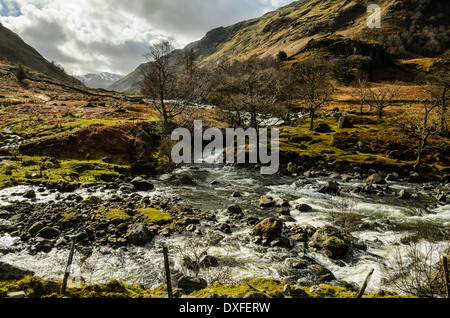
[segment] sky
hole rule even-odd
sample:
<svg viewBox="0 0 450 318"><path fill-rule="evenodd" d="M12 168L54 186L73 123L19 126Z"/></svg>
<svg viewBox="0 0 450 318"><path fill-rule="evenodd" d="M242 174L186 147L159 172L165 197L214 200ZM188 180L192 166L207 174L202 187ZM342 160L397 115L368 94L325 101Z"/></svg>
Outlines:
<svg viewBox="0 0 450 318"><path fill-rule="evenodd" d="M261 16L266 13L293 2L292 0L120 0L0 0L0 23L19 35L25 42L33 47L47 59L61 66L71 75L80 75L91 73L109 72L124 75L128 74L145 61L144 55L148 50L150 44L163 39L172 39L180 49L190 43L201 39L209 30L222 26L228 26L241 21Z"/></svg>

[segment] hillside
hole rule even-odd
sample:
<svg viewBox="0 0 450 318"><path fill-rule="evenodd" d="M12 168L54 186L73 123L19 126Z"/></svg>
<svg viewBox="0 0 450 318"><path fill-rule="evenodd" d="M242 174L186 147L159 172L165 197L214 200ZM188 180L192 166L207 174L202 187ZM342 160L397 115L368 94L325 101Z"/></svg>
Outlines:
<svg viewBox="0 0 450 318"><path fill-rule="evenodd" d="M410 59L421 57L435 57L443 54L449 46L450 40L447 21L443 12L449 12L450 3L411 0L405 1L384 0L378 2L382 10L382 29L368 29L367 24L369 1L348 0L344 1L305 0L295 2L258 18L245 21L226 27L219 27L210 31L200 40L187 45L183 50L192 50L199 64L206 64L225 59L242 59L252 55L267 56L276 56L278 52L285 51L293 62L304 57L307 52L303 51L309 45L312 52L317 48L311 45L310 40L323 40L331 37L346 40L358 41L364 45L379 45L375 50L380 53L379 46L395 58ZM111 86L112 89L129 93L139 93L139 87L141 72L136 70L120 81ZM347 48L342 49L353 53L354 47L353 43Z"/></svg>
<svg viewBox="0 0 450 318"><path fill-rule="evenodd" d="M82 84L80 82L67 74L59 67L53 63L48 61L38 52L33 48L27 44L16 34L2 25L0 23L0 59L3 59L14 64L21 64L34 71L39 72L59 80L70 83Z"/></svg>

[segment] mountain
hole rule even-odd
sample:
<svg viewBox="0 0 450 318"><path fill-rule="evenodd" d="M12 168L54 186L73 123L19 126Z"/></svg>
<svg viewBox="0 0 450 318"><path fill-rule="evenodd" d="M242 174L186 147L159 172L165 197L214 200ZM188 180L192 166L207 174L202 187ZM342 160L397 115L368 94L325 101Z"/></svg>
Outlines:
<svg viewBox="0 0 450 318"><path fill-rule="evenodd" d="M106 72L101 72L103 73L95 74L91 73L83 75L76 76L77 79L84 83L84 85L90 88L97 89L108 89L110 85L124 78L124 76L122 75L114 74Z"/></svg>
<svg viewBox="0 0 450 318"><path fill-rule="evenodd" d="M34 71L39 72L64 82L81 84L71 76L65 73L65 71L54 63L47 60L33 48L27 44L15 33L5 27L0 22L0 59L4 59L14 64L21 64Z"/></svg>
<svg viewBox="0 0 450 318"><path fill-rule="evenodd" d="M227 59L243 59L253 55L274 57L281 51L286 52L290 62L294 63L311 54L345 55L360 54L375 57L377 66L390 63L386 58L387 54L397 59L412 59L420 57L435 57L445 53L450 46L450 35L446 13L450 11L450 1L410 0L401 1L385 0L376 1L381 10L381 28L369 28L367 21L372 13L367 11L370 1L356 0L300 0L268 13L261 17L245 21L226 27L219 27L210 31L200 40L187 45L183 50L190 50L194 53L197 62L203 65ZM142 75L139 71L142 66L111 87L120 91L130 93L138 93Z"/></svg>
<svg viewBox="0 0 450 318"><path fill-rule="evenodd" d="M140 85L144 77L143 72L146 64L141 64L138 68L128 75L124 77L120 80L110 85L108 88L110 90L132 94L140 94Z"/></svg>

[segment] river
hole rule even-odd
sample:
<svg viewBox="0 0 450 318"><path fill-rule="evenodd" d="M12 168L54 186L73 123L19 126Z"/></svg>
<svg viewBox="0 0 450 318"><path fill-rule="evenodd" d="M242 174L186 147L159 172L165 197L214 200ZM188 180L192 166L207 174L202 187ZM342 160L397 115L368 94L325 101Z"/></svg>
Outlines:
<svg viewBox="0 0 450 318"><path fill-rule="evenodd" d="M343 189L343 195L337 196L319 193L318 188L334 176L320 176L308 179L301 177L279 176L261 176L257 170L209 165L202 165L194 167L185 167L168 174L152 178L156 190L149 192L138 192L142 196L153 196L180 197L187 203L205 210L214 211L219 222L228 220L226 210L229 205L239 204L246 214L254 214L260 218L278 215L274 209L265 210L258 207L259 197L269 194L275 199L285 199L294 207L299 204L307 204L314 209L310 212L301 212L292 207L290 218L285 226L294 225L319 227L331 223L330 212L341 213L350 210L361 215L367 223L381 223L389 221L390 227L372 227L355 230L351 234L366 243L367 251L354 250L338 264L319 252L308 250L307 255L331 271L337 279L360 286L371 269L375 271L367 290L371 291L382 288L394 289L384 278L382 267L399 249L406 251L409 246L399 242L419 223L425 223L445 228L450 226L450 206L446 204L428 204L423 185L394 182L388 182L389 192L399 192L402 188L419 195L419 200L401 200L396 196L387 194L383 196L352 191L360 185L364 186L365 180L336 180ZM181 255L188 253L200 253L204 251L222 261L221 266L200 272L200 275L211 281L217 278L229 283L252 278L270 278L285 279L293 275L289 265L297 259L302 246L295 246L291 248L275 247L260 247L247 239L252 227L239 225L232 227L232 233L225 235L219 234L214 229L215 224L206 222L201 234L193 232L168 236L159 235L145 247L126 247L116 249L98 248L88 258L79 253L75 253L75 263L81 267L81 274L88 284L101 283L116 279L132 284L141 283L152 289L164 283L164 271L161 247L168 246L171 252L170 257L175 272L184 272ZM7 235L0 238L0 250L10 249L15 250L0 257L2 261L35 271L36 276L51 279L61 279L68 252L54 249L49 253L28 254L18 240ZM24 193L30 186L24 186L0 190L0 205L7 205L18 200L29 200L13 193ZM106 199L113 194L126 195L106 189L93 193L81 188L77 193L85 197L96 195ZM48 191L37 192L36 201L55 200L55 193ZM438 248L448 247L448 242L436 242L430 243L423 241L422 245L425 252L430 244ZM240 193L241 197L230 197L235 192ZM433 191L434 184L427 187Z"/></svg>

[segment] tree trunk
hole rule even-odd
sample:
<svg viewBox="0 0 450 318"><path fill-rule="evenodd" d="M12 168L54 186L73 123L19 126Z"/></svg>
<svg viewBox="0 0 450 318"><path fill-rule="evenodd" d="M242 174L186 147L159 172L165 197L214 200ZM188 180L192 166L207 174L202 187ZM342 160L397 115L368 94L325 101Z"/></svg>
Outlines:
<svg viewBox="0 0 450 318"><path fill-rule="evenodd" d="M314 127L315 113L316 112L312 111L311 112L310 118L311 116L310 125L310 130L313 131L314 129Z"/></svg>
<svg viewBox="0 0 450 318"><path fill-rule="evenodd" d="M442 111L441 118L441 130L444 134L445 133L447 132L446 113L447 112L446 105L446 97L447 89L445 88L443 89L442 100L442 106L441 113Z"/></svg>

